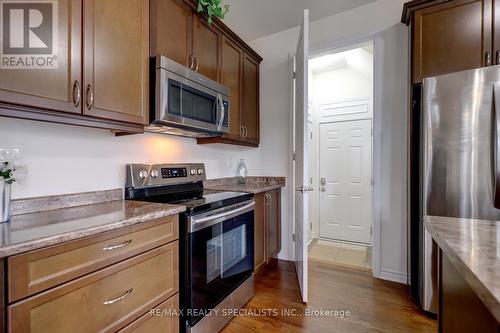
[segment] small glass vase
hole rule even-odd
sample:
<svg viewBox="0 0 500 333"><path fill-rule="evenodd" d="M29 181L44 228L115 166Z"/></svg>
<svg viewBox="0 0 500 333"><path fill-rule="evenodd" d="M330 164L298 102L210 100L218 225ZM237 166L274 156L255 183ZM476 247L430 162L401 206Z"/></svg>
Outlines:
<svg viewBox="0 0 500 333"><path fill-rule="evenodd" d="M237 175L238 183L241 184L245 184L246 182L246 178L248 174L248 172L244 159L240 159L237 169Z"/></svg>
<svg viewBox="0 0 500 333"><path fill-rule="evenodd" d="M11 184L4 181L4 179L0 179L0 223L8 222L10 219L10 213L11 193Z"/></svg>

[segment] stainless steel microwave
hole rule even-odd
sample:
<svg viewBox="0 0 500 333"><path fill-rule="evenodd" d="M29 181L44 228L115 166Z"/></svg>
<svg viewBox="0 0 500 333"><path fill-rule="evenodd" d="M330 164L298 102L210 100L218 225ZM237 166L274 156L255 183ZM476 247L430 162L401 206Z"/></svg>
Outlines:
<svg viewBox="0 0 500 333"><path fill-rule="evenodd" d="M229 89L187 68L164 56L156 56L155 81L156 86L154 104L151 114L151 125L145 128L147 132L158 132L193 137L206 137L219 136L229 131Z"/></svg>

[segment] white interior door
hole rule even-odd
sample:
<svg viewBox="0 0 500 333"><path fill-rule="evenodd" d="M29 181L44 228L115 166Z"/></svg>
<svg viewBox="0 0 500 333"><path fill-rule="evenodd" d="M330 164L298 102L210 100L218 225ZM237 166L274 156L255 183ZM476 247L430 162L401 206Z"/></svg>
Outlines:
<svg viewBox="0 0 500 333"><path fill-rule="evenodd" d="M308 271L307 253L308 235L308 199L307 201L309 187L308 174L308 94L308 76L309 28L309 13L306 8L304 15L300 31L295 58L295 127L294 131L295 135L295 173L294 177L295 185L295 198L294 245L294 258L295 266L303 302L307 302L308 298L308 281L307 277Z"/></svg>
<svg viewBox="0 0 500 333"><path fill-rule="evenodd" d="M371 240L372 198L372 119L320 124L320 222L319 229L320 237L339 240L370 244Z"/></svg>

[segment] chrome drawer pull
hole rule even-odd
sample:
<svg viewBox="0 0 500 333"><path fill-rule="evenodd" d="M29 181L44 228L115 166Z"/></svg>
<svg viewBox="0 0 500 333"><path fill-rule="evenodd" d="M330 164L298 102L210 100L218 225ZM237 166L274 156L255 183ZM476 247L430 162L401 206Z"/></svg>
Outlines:
<svg viewBox="0 0 500 333"><path fill-rule="evenodd" d="M107 246L102 249L104 251L108 251L118 249L126 246L132 243L132 240L128 240L124 242L123 243L111 245Z"/></svg>
<svg viewBox="0 0 500 333"><path fill-rule="evenodd" d="M132 293L133 289L134 288L130 288L122 295L114 299L103 302L103 305L108 305L113 304L124 299Z"/></svg>

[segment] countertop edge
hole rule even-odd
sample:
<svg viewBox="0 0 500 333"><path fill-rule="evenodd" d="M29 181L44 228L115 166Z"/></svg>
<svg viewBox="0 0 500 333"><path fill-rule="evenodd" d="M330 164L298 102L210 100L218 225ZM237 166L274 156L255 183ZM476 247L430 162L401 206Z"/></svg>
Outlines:
<svg viewBox="0 0 500 333"><path fill-rule="evenodd" d="M22 242L13 245L0 248L0 258L3 258L51 246L58 245L66 242L84 238L106 232L111 231L165 217L182 213L186 210L186 207L181 205L177 206L170 205L170 207L166 209L140 215L99 226L95 226L87 228L83 227L82 229L74 230L51 236Z"/></svg>
<svg viewBox="0 0 500 333"><path fill-rule="evenodd" d="M258 189L252 190L243 188L245 187L239 188L228 186L213 186L205 187L206 190L219 191L240 192L257 194L281 188L285 186L278 184L274 185L272 185L266 186Z"/></svg>
<svg viewBox="0 0 500 333"><path fill-rule="evenodd" d="M498 322L500 322L500 302L496 297L472 270L448 244L445 239L442 238L439 232L435 230L431 224L424 218L424 225L438 245L447 255L450 260L458 270L462 272L465 279Z"/></svg>

